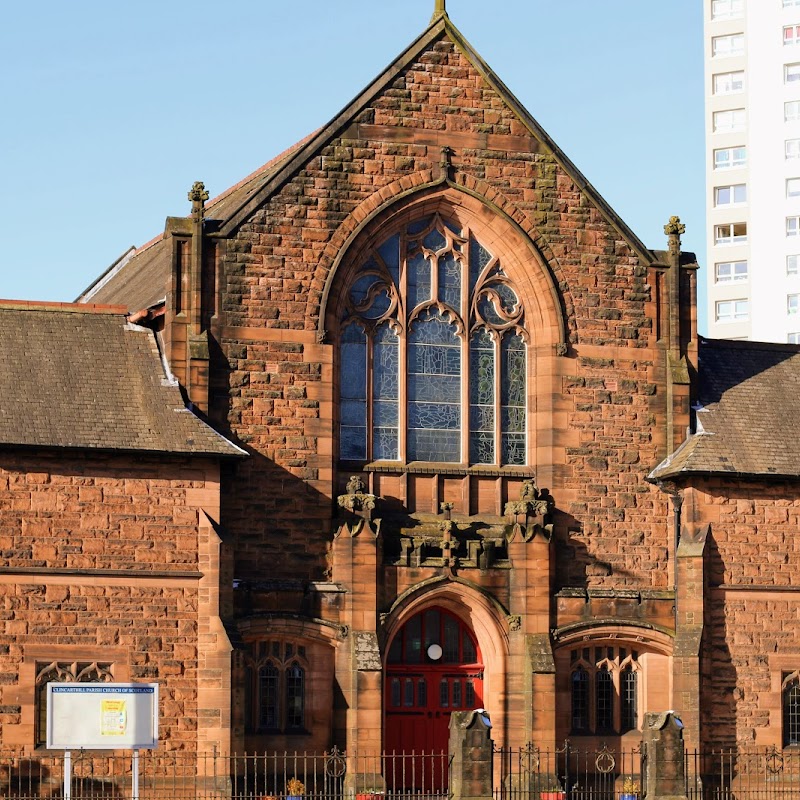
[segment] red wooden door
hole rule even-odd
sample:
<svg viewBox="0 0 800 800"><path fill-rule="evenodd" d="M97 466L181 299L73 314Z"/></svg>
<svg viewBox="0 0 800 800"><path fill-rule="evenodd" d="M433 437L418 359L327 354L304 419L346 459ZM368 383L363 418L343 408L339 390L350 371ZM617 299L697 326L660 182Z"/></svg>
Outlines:
<svg viewBox="0 0 800 800"><path fill-rule="evenodd" d="M474 635L466 624L450 612L440 608L430 608L412 617L395 636L391 644L387 661L384 698L384 750L390 757L387 763L387 780L393 788L438 789L446 785L446 761L438 755L448 750L450 712L483 707L483 665ZM411 757L390 759L393 754L415 754Z"/></svg>

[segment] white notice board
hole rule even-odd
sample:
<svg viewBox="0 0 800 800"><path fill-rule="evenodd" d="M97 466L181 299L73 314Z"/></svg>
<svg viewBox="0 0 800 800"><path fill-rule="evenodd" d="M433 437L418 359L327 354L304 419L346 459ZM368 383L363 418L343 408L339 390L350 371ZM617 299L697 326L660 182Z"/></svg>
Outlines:
<svg viewBox="0 0 800 800"><path fill-rule="evenodd" d="M154 749L158 744L158 684L86 683L69 683L49 682L47 686L47 748L68 750L87 749Z"/></svg>

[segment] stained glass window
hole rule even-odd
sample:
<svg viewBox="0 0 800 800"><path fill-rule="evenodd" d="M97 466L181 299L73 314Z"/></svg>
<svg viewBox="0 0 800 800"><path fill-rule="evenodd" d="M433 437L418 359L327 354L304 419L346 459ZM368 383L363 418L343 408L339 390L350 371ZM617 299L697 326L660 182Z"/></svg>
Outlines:
<svg viewBox="0 0 800 800"><path fill-rule="evenodd" d="M487 465L524 465L527 461L526 413L527 355L523 304L496 256L452 221L435 215L419 219L368 249L342 298L340 323L342 327L339 350L340 389L340 457L345 460L419 461Z"/></svg>

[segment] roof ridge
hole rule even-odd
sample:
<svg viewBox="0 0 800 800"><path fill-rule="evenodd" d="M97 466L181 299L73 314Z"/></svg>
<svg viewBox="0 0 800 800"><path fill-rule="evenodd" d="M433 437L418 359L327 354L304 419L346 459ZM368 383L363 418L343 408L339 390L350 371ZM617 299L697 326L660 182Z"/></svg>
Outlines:
<svg viewBox="0 0 800 800"><path fill-rule="evenodd" d="M128 308L123 305L72 303L52 301L35 301L4 299L0 298L0 309L6 310L59 312L93 314L120 315L128 315Z"/></svg>

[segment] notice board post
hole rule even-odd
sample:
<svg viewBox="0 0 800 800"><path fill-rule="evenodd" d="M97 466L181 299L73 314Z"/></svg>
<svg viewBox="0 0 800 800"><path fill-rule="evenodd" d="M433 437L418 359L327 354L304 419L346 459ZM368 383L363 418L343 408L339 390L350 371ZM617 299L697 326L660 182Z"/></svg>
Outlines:
<svg viewBox="0 0 800 800"><path fill-rule="evenodd" d="M64 749L64 800L71 800L71 750L97 749L101 750L132 749L132 800L139 800L139 749L156 749L158 738L158 684L86 683L66 683L52 682L47 684L47 749Z"/></svg>

